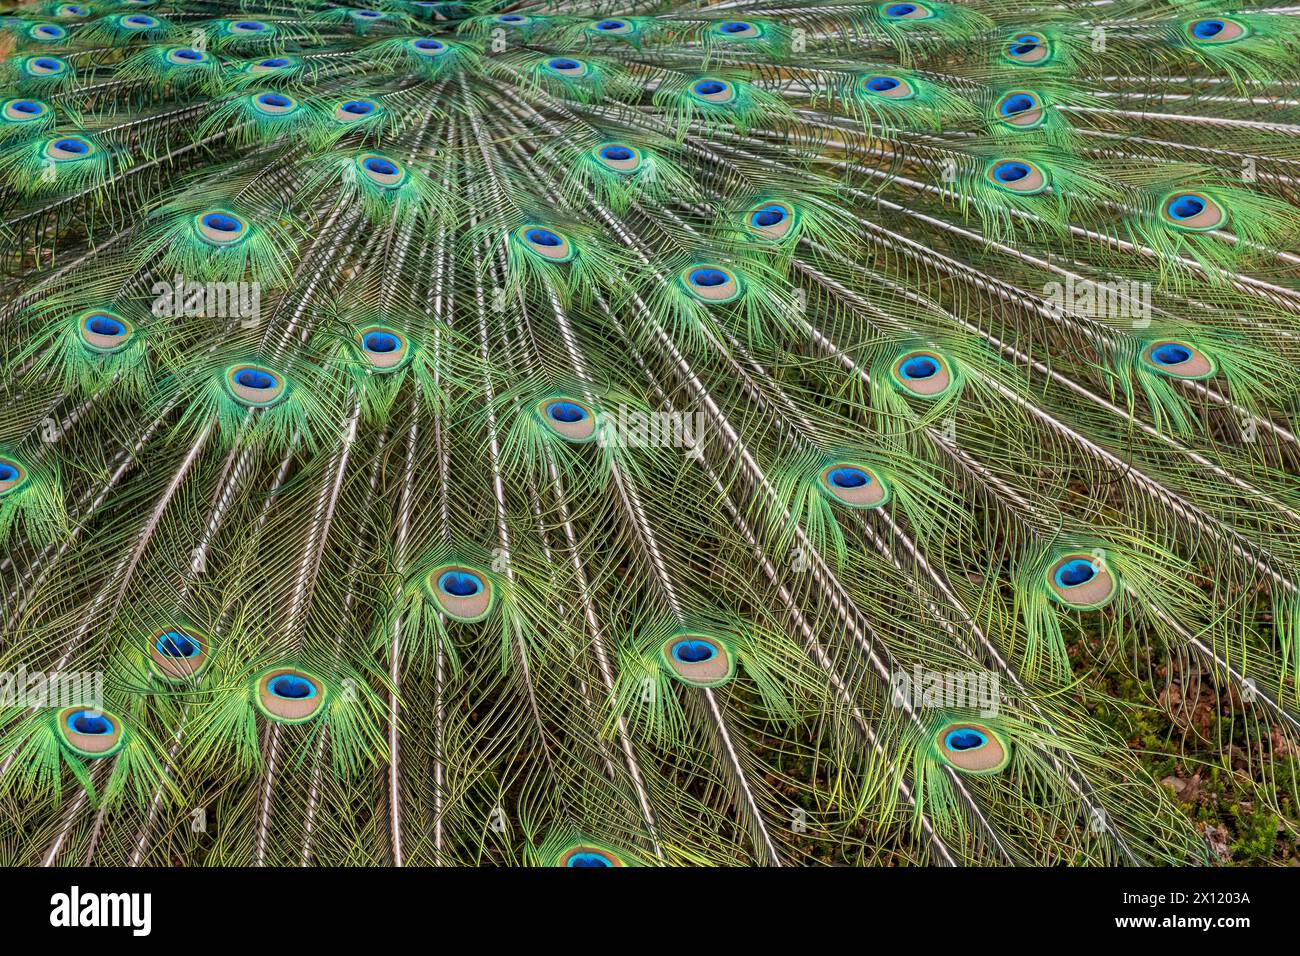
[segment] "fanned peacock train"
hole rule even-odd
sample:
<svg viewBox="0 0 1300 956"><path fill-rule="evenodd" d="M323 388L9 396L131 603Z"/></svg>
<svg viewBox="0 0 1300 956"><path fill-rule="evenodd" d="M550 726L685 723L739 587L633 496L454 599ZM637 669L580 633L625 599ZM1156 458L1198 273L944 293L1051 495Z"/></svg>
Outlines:
<svg viewBox="0 0 1300 956"><path fill-rule="evenodd" d="M1300 665L1300 402L1300 9L1176 1L725 0L704 4L601 0L384 0L351 8L310 0L54 0L22 3L0 17L0 856L9 865L808 865L1203 864L1218 859L1201 826L1143 762L1132 713L1178 706L1169 689L1192 673L1214 703L1200 742L1214 768L1248 779L1259 807L1295 805ZM1102 668L1125 674L1122 693L1089 678Z"/></svg>

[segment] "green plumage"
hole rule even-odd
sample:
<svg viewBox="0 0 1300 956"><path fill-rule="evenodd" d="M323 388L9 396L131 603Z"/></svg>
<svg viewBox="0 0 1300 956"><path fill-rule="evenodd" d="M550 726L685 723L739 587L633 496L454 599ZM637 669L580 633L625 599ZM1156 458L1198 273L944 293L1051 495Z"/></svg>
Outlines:
<svg viewBox="0 0 1300 956"><path fill-rule="evenodd" d="M1032 7L993 0L765 4L394 2L345 8L314 0L24 3L0 22L0 679L43 675L0 707L0 845L3 862L123 865L1195 865L1220 862L1201 832L1222 808L1176 802L1161 777L1221 774L1281 822L1277 860L1294 844L1300 693L1299 307L1295 16L1169 0Z"/></svg>

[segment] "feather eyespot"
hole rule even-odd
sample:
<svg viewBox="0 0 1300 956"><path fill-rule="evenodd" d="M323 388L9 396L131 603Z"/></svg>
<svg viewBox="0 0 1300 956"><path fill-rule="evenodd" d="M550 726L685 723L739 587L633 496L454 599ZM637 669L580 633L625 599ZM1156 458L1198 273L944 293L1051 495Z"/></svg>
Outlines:
<svg viewBox="0 0 1300 956"><path fill-rule="evenodd" d="M87 159L97 152L94 144L84 137L71 135L51 139L46 143L44 154L47 159L55 163L70 162L75 162Z"/></svg>
<svg viewBox="0 0 1300 956"><path fill-rule="evenodd" d="M625 867L626 863L616 854L606 848L587 844L578 844L567 848L559 853L554 864L558 867L575 868L602 868Z"/></svg>
<svg viewBox="0 0 1300 956"><path fill-rule="evenodd" d="M1106 606L1118 592L1118 580L1106 564L1103 554L1098 550L1092 553L1080 552L1071 552L1060 555L1053 561L1047 573L1048 593L1059 603L1076 610L1093 610Z"/></svg>
<svg viewBox="0 0 1300 956"><path fill-rule="evenodd" d="M735 89L732 84L724 80L713 78L706 78L697 81L691 85L690 90L692 96L699 101L715 105L730 103L735 97Z"/></svg>
<svg viewBox="0 0 1300 956"><path fill-rule="evenodd" d="M716 687L726 682L734 676L736 665L735 656L723 639L717 636L695 632L679 632L667 640L660 648L660 663L669 674L687 684L700 687Z"/></svg>
<svg viewBox="0 0 1300 956"><path fill-rule="evenodd" d="M46 56L35 56L21 61L21 70L26 75L38 78L48 78L62 75L68 71L68 67L65 61L58 57Z"/></svg>
<svg viewBox="0 0 1300 956"><path fill-rule="evenodd" d="M274 30L270 25L261 21L251 20L232 21L228 27L228 33L245 35L270 33Z"/></svg>
<svg viewBox="0 0 1300 956"><path fill-rule="evenodd" d="M1023 195L1034 195L1042 192L1048 187L1048 178L1043 168L1028 160L1020 159L1000 159L992 161L987 167L986 177L993 185L1002 190Z"/></svg>
<svg viewBox="0 0 1300 956"><path fill-rule="evenodd" d="M445 42L432 38L418 38L410 41L410 47L419 56L430 58L436 58L446 53L449 48Z"/></svg>
<svg viewBox="0 0 1300 956"><path fill-rule="evenodd" d="M966 773L981 774L997 773L1006 767L1010 760L1011 750L1004 738L992 728L981 723L963 722L951 722L943 725L935 734L934 746L941 760L955 769Z"/></svg>
<svg viewBox="0 0 1300 956"><path fill-rule="evenodd" d="M300 64L296 58L285 56L274 56L257 61L248 66L248 73L256 74L282 73L295 68Z"/></svg>
<svg viewBox="0 0 1300 956"><path fill-rule="evenodd" d="M340 102L334 109L334 120L343 123L350 123L366 119L375 115L383 109L377 101L358 97Z"/></svg>
<svg viewBox="0 0 1300 956"><path fill-rule="evenodd" d="M78 321L79 335L84 345L92 351L101 354L112 354L125 349L134 335L134 329L131 323L117 314L108 311L96 310L82 315Z"/></svg>
<svg viewBox="0 0 1300 956"><path fill-rule="evenodd" d="M1236 20L1224 17L1194 19L1186 24L1185 33L1189 40L1195 45L1209 45L1230 43L1250 35L1250 27Z"/></svg>
<svg viewBox="0 0 1300 956"><path fill-rule="evenodd" d="M209 61L208 55L203 51L190 48L172 48L167 51L166 56L168 62L180 66L188 66L200 64Z"/></svg>
<svg viewBox="0 0 1300 956"><path fill-rule="evenodd" d="M914 98L916 93L911 83L902 77L885 74L874 74L860 78L859 85L860 91L871 96L894 100L905 100Z"/></svg>
<svg viewBox="0 0 1300 956"><path fill-rule="evenodd" d="M724 304L736 300L743 293L743 284L739 276L729 269L720 265L709 263L698 263L687 268L679 274L679 281L689 294L699 301L709 305Z"/></svg>
<svg viewBox="0 0 1300 956"><path fill-rule="evenodd" d="M786 239L798 222L798 212L792 205L778 200L765 200L750 208L745 215L745 226L751 235L765 240L778 241Z"/></svg>
<svg viewBox="0 0 1300 956"><path fill-rule="evenodd" d="M62 708L55 716L55 725L64 746L78 756L91 759L109 756L118 751L127 742L120 718L107 711L77 706Z"/></svg>
<svg viewBox="0 0 1300 956"><path fill-rule="evenodd" d="M599 417L594 409L584 401L567 396L560 395L546 398L534 404L534 412L546 428L559 437L573 443L582 444L591 441L597 437Z"/></svg>
<svg viewBox="0 0 1300 956"><path fill-rule="evenodd" d="M568 57L555 57L545 61L545 68L550 73L567 78L575 78L585 75L589 69L588 65L583 61Z"/></svg>
<svg viewBox="0 0 1300 956"><path fill-rule="evenodd" d="M530 18L526 16L517 14L504 14L497 17L497 22L503 24L511 26L520 26L528 22Z"/></svg>
<svg viewBox="0 0 1300 956"><path fill-rule="evenodd" d="M132 14L118 18L118 24L124 29L131 31L145 31L155 29L161 25L160 21L153 17L141 14Z"/></svg>
<svg viewBox="0 0 1300 956"><path fill-rule="evenodd" d="M603 19L592 23L590 27L591 31L604 35L610 35L617 36L630 34L633 29L632 25L625 20L617 19Z"/></svg>
<svg viewBox="0 0 1300 956"><path fill-rule="evenodd" d="M362 356L377 373L387 373L395 371L404 366L411 357L408 341L403 334L391 328L377 325L367 328L358 333L355 341Z"/></svg>
<svg viewBox="0 0 1300 956"><path fill-rule="evenodd" d="M198 237L209 243L220 246L230 245L238 242L244 238L248 231L248 226L241 217L226 210L215 209L201 213L193 218L194 228Z"/></svg>
<svg viewBox="0 0 1300 956"><path fill-rule="evenodd" d="M936 352L928 350L912 350L898 357L891 366L892 383L901 391L919 398L934 399L943 396L952 387L953 379L948 361Z"/></svg>
<svg viewBox="0 0 1300 956"><path fill-rule="evenodd" d="M55 11L55 16L62 18L80 19L90 15L90 9L77 4L60 4Z"/></svg>
<svg viewBox="0 0 1300 956"><path fill-rule="evenodd" d="M454 620L463 623L473 623L483 620L491 613L495 602L495 588L490 578L478 569L458 564L447 564L434 569L426 576L426 587L445 615Z"/></svg>
<svg viewBox="0 0 1300 956"><path fill-rule="evenodd" d="M818 484L822 492L834 500L849 507L867 509L884 505L890 499L890 489L874 470L864 465L851 462L838 462L822 468Z"/></svg>
<svg viewBox="0 0 1300 956"><path fill-rule="evenodd" d="M622 174L630 174L636 172L641 164L641 154L635 147L621 143L608 142L598 146L591 152L600 164L614 172Z"/></svg>
<svg viewBox="0 0 1300 956"><path fill-rule="evenodd" d="M540 258L557 263L568 262L575 256L576 250L566 235L552 228L536 224L530 224L519 228L515 234L522 248Z"/></svg>
<svg viewBox="0 0 1300 956"><path fill-rule="evenodd" d="M226 388L231 397L244 406L262 408L274 405L286 395L285 381L276 373L263 367L249 364L235 365L226 371L225 378Z"/></svg>
<svg viewBox="0 0 1300 956"><path fill-rule="evenodd" d="M911 2L893 2L881 4L878 8L885 19L893 21L900 20L918 20L929 19L935 16L935 12L924 4Z"/></svg>
<svg viewBox="0 0 1300 956"><path fill-rule="evenodd" d="M269 719L278 723L295 724L307 722L319 715L326 701L327 694L324 683L316 676L292 667L277 667L263 673L256 679L254 696L256 704L261 713Z"/></svg>
<svg viewBox="0 0 1300 956"><path fill-rule="evenodd" d="M208 641L191 628L171 627L159 631L151 638L149 663L152 673L163 681L179 683L193 680L205 669L209 658Z"/></svg>
<svg viewBox="0 0 1300 956"><path fill-rule="evenodd" d="M1044 37L1035 33L1023 33L1013 37L1004 48L1004 56L1015 64L1034 66L1044 65L1052 59L1053 54L1050 42Z"/></svg>
<svg viewBox="0 0 1300 956"><path fill-rule="evenodd" d="M252 101L256 110L264 115L279 116L290 113L297 109L298 103L294 98L285 94L273 92L264 92L253 96Z"/></svg>
<svg viewBox="0 0 1300 956"><path fill-rule="evenodd" d="M1217 373L1216 364L1212 358L1196 347L1184 341L1169 339L1164 339L1150 342L1142 351L1141 358L1145 367L1162 375L1179 379L1197 380L1211 377Z"/></svg>
<svg viewBox="0 0 1300 956"><path fill-rule="evenodd" d="M726 21L716 24L712 28L712 32L728 39L755 39L763 36L763 30L759 25L751 22L750 21Z"/></svg>
<svg viewBox="0 0 1300 956"><path fill-rule="evenodd" d="M58 41L66 38L68 34L64 28L55 24L35 24L28 28L28 36L37 40Z"/></svg>
<svg viewBox="0 0 1300 956"><path fill-rule="evenodd" d="M10 458L0 457L0 497L4 497L20 488L27 481L27 472L24 466L16 460Z"/></svg>
<svg viewBox="0 0 1300 956"><path fill-rule="evenodd" d="M383 155L371 153L366 153L358 157L357 164L362 173L370 182L385 189L395 189L400 187L407 178L406 170L399 162Z"/></svg>
<svg viewBox="0 0 1300 956"><path fill-rule="evenodd" d="M7 100L3 103L3 116L6 121L17 123L29 122L43 118L49 113L49 108L40 100L16 98Z"/></svg>
<svg viewBox="0 0 1300 956"><path fill-rule="evenodd" d="M1160 212L1164 222L1176 230L1198 232L1214 230L1226 224L1228 218L1227 211L1216 201L1203 193L1190 191L1169 194L1161 201Z"/></svg>
<svg viewBox="0 0 1300 956"><path fill-rule="evenodd" d="M1006 94L999 99L995 107L995 113L999 122L1018 129L1031 129L1041 125L1045 117L1044 105L1041 97L1036 93L1025 90L1018 90Z"/></svg>

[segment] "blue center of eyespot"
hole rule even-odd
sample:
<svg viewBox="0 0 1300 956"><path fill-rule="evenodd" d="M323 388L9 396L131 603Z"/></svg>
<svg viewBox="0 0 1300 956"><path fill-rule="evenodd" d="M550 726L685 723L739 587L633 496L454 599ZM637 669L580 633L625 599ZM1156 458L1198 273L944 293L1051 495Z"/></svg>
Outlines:
<svg viewBox="0 0 1300 956"><path fill-rule="evenodd" d="M272 694L278 697L291 700L301 700L315 696L316 688L310 681L293 675L281 675L270 682L269 689Z"/></svg>
<svg viewBox="0 0 1300 956"><path fill-rule="evenodd" d="M1005 116L1011 116L1032 109L1035 105L1035 100L1027 94L1013 94L1005 99L1002 104L1000 112Z"/></svg>
<svg viewBox="0 0 1300 956"><path fill-rule="evenodd" d="M187 48L174 51L174 56L177 58L194 61L202 60L203 56L201 52Z"/></svg>
<svg viewBox="0 0 1300 956"><path fill-rule="evenodd" d="M525 237L531 244L547 247L557 247L562 245L562 239L555 233L545 229L539 228L526 230Z"/></svg>
<svg viewBox="0 0 1300 956"><path fill-rule="evenodd" d="M13 111L35 115L39 114L44 110L39 104L31 101L19 100L9 104Z"/></svg>
<svg viewBox="0 0 1300 956"><path fill-rule="evenodd" d="M51 25L44 25L39 27L37 32L45 36L59 36L64 32L61 28Z"/></svg>
<svg viewBox="0 0 1300 956"><path fill-rule="evenodd" d="M236 383L246 388L257 390L264 390L272 388L276 385L276 380L271 374L255 369L242 369L235 376Z"/></svg>
<svg viewBox="0 0 1300 956"><path fill-rule="evenodd" d="M566 58L556 58L549 61L549 66L553 69L567 71L579 69L581 65L578 61Z"/></svg>
<svg viewBox="0 0 1300 956"><path fill-rule="evenodd" d="M503 15L498 18L499 22L512 23L522 22L525 18L523 16L511 14Z"/></svg>
<svg viewBox="0 0 1300 956"><path fill-rule="evenodd" d="M0 482L11 482L16 480L19 476L20 472L15 466L7 463L0 463Z"/></svg>
<svg viewBox="0 0 1300 956"><path fill-rule="evenodd" d="M561 401L552 403L547 406L547 415L552 419L561 423L572 424L585 420L589 413L581 406L572 402Z"/></svg>
<svg viewBox="0 0 1300 956"><path fill-rule="evenodd" d="M700 640L683 640L674 644L671 652L674 659L682 663L693 664L705 662L717 656L718 650L708 642Z"/></svg>
<svg viewBox="0 0 1300 956"><path fill-rule="evenodd" d="M711 268L701 268L690 272L690 281L695 285L708 288L720 286L728 282L730 277L723 271Z"/></svg>
<svg viewBox="0 0 1300 956"><path fill-rule="evenodd" d="M42 57L35 60L34 63L38 68L45 70L62 70L62 65L59 61L49 58Z"/></svg>
<svg viewBox="0 0 1300 956"><path fill-rule="evenodd" d="M356 17L368 18L377 18L382 16L381 12L369 10L360 10L355 12Z"/></svg>
<svg viewBox="0 0 1300 956"><path fill-rule="evenodd" d="M342 111L355 115L366 115L372 112L375 108L372 103L364 101L349 101L342 104Z"/></svg>
<svg viewBox="0 0 1300 956"><path fill-rule="evenodd" d="M447 571L439 578L438 585L443 592L456 597L469 597L479 593L483 590L483 584L477 576L468 572L458 571Z"/></svg>
<svg viewBox="0 0 1300 956"><path fill-rule="evenodd" d="M1014 39L1010 52L1014 55L1021 56L1026 55L1039 48L1041 41L1036 35L1023 35Z"/></svg>
<svg viewBox="0 0 1300 956"><path fill-rule="evenodd" d="M694 87L694 92L703 96L716 95L725 92L727 88L726 84L720 81L714 80L705 80L697 83Z"/></svg>
<svg viewBox="0 0 1300 956"><path fill-rule="evenodd" d="M387 160L376 157L370 157L365 160L363 164L368 171L381 175L386 175L390 176L398 173L398 167L393 163Z"/></svg>
<svg viewBox="0 0 1300 956"><path fill-rule="evenodd" d="M979 749L987 744L988 740L985 734L971 728L961 728L947 733L945 740L945 746L951 750L961 752Z"/></svg>
<svg viewBox="0 0 1300 956"><path fill-rule="evenodd" d="M77 139L62 139L54 142L54 148L62 152L80 155L86 154L89 150L88 144L81 140Z"/></svg>
<svg viewBox="0 0 1300 956"><path fill-rule="evenodd" d="M926 355L919 355L908 359L902 363L900 370L905 377L911 379L926 379L937 373L939 369L939 364L933 357Z"/></svg>
<svg viewBox="0 0 1300 956"><path fill-rule="evenodd" d="M258 97L258 102L266 106L277 108L281 108L290 106L292 102L289 98L278 94L263 94Z"/></svg>
<svg viewBox="0 0 1300 956"><path fill-rule="evenodd" d="M178 631L168 631L160 636L155 645L158 651L165 656L181 658L191 658L197 656L201 650L199 644L186 634Z"/></svg>
<svg viewBox="0 0 1300 956"><path fill-rule="evenodd" d="M750 24L739 21L733 21L722 24L720 28L722 32L732 34L744 32L750 29Z"/></svg>
<svg viewBox="0 0 1300 956"><path fill-rule="evenodd" d="M596 29L605 31L622 29L626 25L623 21L615 20L603 20L596 24Z"/></svg>
<svg viewBox="0 0 1300 956"><path fill-rule="evenodd" d="M751 222L758 227L770 227L779 224L786 218L787 214L783 207L772 205L758 210L751 216Z"/></svg>
<svg viewBox="0 0 1300 956"><path fill-rule="evenodd" d="M612 867L611 861L602 854L594 852L579 852L569 857L566 866L575 868L580 867L586 868L595 867Z"/></svg>
<svg viewBox="0 0 1300 956"><path fill-rule="evenodd" d="M1075 587L1087 583L1095 577L1097 572L1091 561L1077 558L1068 561L1059 568L1055 575L1056 583L1062 587Z"/></svg>
<svg viewBox="0 0 1300 956"><path fill-rule="evenodd" d="M901 84L899 80L893 77L885 76L874 76L867 79L865 82L866 87L873 92L887 92L898 88Z"/></svg>
<svg viewBox="0 0 1300 956"><path fill-rule="evenodd" d="M899 17L906 16L915 12L918 8L915 4L902 3L900 4L893 4L886 8L886 15L892 17Z"/></svg>
<svg viewBox="0 0 1300 956"><path fill-rule="evenodd" d="M861 469L850 467L843 467L832 470L828 476L829 482L836 487L847 489L861 488L871 482L871 476Z"/></svg>
<svg viewBox="0 0 1300 956"><path fill-rule="evenodd" d="M101 715L84 711L77 711L68 717L68 726L77 733L88 735L105 735L113 732L113 725L108 719Z"/></svg>
<svg viewBox="0 0 1300 956"><path fill-rule="evenodd" d="M1212 19L1197 21L1192 28L1193 34L1199 38L1207 39L1215 37L1225 29L1226 24L1222 20Z"/></svg>
<svg viewBox="0 0 1300 956"><path fill-rule="evenodd" d="M64 8L67 13L78 16L84 15L85 11L84 8L74 5L70 5Z"/></svg>
<svg viewBox="0 0 1300 956"><path fill-rule="evenodd" d="M1188 361L1193 354L1190 349L1182 345L1174 343L1168 343L1159 346L1152 350L1151 357L1155 362L1161 365L1177 365Z"/></svg>
<svg viewBox="0 0 1300 956"><path fill-rule="evenodd" d="M1169 214L1176 219L1183 220L1194 217L1204 212L1206 205L1204 200L1191 194L1174 197L1170 201L1168 207Z"/></svg>
<svg viewBox="0 0 1300 956"><path fill-rule="evenodd" d="M261 61L259 65L268 68L279 68L287 66L291 63L287 58L278 58L272 58Z"/></svg>
<svg viewBox="0 0 1300 956"><path fill-rule="evenodd" d="M618 145L611 145L603 147L600 154L603 158L613 161L625 161L633 158L634 154L629 148Z"/></svg>
<svg viewBox="0 0 1300 956"><path fill-rule="evenodd" d="M444 44L439 41L432 39L419 39L415 43L416 48L423 50L440 50L444 48Z"/></svg>
<svg viewBox="0 0 1300 956"><path fill-rule="evenodd" d="M995 167L994 176L999 182L1011 183L1020 181L1030 174L1030 167L1024 163L1016 162L1004 162Z"/></svg>
<svg viewBox="0 0 1300 956"><path fill-rule="evenodd" d="M134 26L152 26L157 24L154 18L138 15L126 17L126 22Z"/></svg>
<svg viewBox="0 0 1300 956"><path fill-rule="evenodd" d="M209 213L203 217L202 222L205 227L220 232L234 233L241 231L242 225L236 218L219 213Z"/></svg>
<svg viewBox="0 0 1300 956"><path fill-rule="evenodd" d="M386 332L374 331L365 334L362 339L363 346L367 351L379 353L390 353L400 348L400 341L395 335Z"/></svg>
<svg viewBox="0 0 1300 956"><path fill-rule="evenodd" d="M124 334L126 330L124 324L108 316L97 315L88 319L85 326L89 331L97 335L114 337Z"/></svg>
<svg viewBox="0 0 1300 956"><path fill-rule="evenodd" d="M235 24L235 27L241 30L261 31L265 29L265 24L257 21L240 21Z"/></svg>

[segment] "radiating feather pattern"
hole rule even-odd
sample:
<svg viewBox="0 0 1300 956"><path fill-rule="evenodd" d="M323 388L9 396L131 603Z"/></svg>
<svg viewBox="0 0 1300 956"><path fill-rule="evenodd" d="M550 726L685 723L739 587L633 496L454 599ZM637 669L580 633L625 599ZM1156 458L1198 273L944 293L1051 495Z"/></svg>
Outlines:
<svg viewBox="0 0 1300 956"><path fill-rule="evenodd" d="M1106 716L1160 700L1169 673L1202 674L1221 697L1217 749L1246 763L1262 805L1294 803L1293 784L1269 769L1296 741L1300 626L1298 400L1297 26L1293 11L1164 1L1042 7L1002 3L491 3L390 0L378 5L109 0L24 4L0 21L0 226L4 405L0 417L1 672L87 676L95 698L64 703L26 688L0 709L0 775L12 862L222 865L664 865L1206 863L1207 843ZM1131 671L1134 700L1114 701L1086 678L1095 665Z"/></svg>

